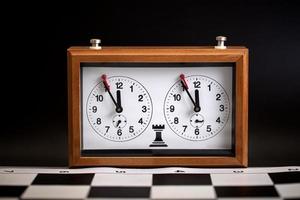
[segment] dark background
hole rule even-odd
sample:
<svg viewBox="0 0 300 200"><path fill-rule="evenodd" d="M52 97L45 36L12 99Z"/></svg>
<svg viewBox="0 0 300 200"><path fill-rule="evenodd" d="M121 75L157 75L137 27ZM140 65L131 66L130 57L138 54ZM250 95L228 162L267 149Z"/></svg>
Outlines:
<svg viewBox="0 0 300 200"><path fill-rule="evenodd" d="M249 166L267 166L300 165L300 129L299 125L300 97L300 6L292 1L183 1L179 2L171 1L131 1L87 2L78 4L73 1L67 5L42 3L28 4L13 3L4 7L1 16L1 42L2 46L1 61L1 114L0 165L55 166L67 166L67 72L66 51L69 46L89 45L89 38L101 38L103 46L137 45L215 45L215 36L224 35L228 37L227 45L244 45L250 49L249 138Z"/></svg>

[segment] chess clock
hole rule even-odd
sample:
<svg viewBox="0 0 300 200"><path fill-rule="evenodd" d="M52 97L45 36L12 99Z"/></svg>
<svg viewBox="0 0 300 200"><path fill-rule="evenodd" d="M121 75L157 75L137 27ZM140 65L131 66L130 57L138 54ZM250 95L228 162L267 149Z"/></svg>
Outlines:
<svg viewBox="0 0 300 200"><path fill-rule="evenodd" d="M243 47L225 47L224 42L225 37L217 37L218 45L209 47L101 47L98 40L91 40L92 47L72 47L68 49L68 117L69 149L69 163L70 167L87 166L147 167L178 166L208 166L212 167L225 166L247 166L248 139L248 50Z"/></svg>

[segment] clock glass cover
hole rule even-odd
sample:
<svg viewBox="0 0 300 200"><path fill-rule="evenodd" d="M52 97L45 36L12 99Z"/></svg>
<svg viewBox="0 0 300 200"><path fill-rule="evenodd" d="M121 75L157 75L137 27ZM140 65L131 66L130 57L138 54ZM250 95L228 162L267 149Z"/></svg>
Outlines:
<svg viewBox="0 0 300 200"><path fill-rule="evenodd" d="M81 153L86 156L103 155L115 156L122 155L166 155L170 156L187 155L234 155L234 124L235 90L234 86L235 80L235 63L81 63Z"/></svg>

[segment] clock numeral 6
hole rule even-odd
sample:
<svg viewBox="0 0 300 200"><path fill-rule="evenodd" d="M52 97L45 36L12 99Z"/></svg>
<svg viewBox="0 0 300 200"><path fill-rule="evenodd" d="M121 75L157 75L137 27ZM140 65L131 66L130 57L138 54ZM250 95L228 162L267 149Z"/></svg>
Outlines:
<svg viewBox="0 0 300 200"><path fill-rule="evenodd" d="M119 136L123 135L122 134L122 130L120 129L118 129L117 134Z"/></svg>
<svg viewBox="0 0 300 200"><path fill-rule="evenodd" d="M195 135L199 135L200 133L199 129L197 127L195 130Z"/></svg>

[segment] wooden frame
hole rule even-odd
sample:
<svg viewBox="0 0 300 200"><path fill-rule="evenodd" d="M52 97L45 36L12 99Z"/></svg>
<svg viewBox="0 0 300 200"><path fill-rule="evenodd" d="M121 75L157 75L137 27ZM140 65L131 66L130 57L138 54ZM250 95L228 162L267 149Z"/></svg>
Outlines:
<svg viewBox="0 0 300 200"><path fill-rule="evenodd" d="M229 47L223 50L215 49L212 47L105 47L100 50L93 50L86 47L72 47L68 49L68 124L69 146L69 167L92 166L107 166L130 167L152 167L171 166L208 167L241 166L246 167L248 163L248 49L241 47ZM80 130L81 130L80 95L80 63L84 62L182 62L228 62L235 63L236 67L236 73L235 88L236 92L235 123L235 157L221 156L185 156L175 157L173 156L147 157L87 157L81 156L80 139L81 135Z"/></svg>

